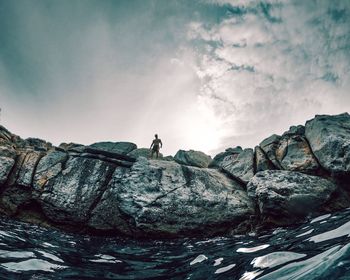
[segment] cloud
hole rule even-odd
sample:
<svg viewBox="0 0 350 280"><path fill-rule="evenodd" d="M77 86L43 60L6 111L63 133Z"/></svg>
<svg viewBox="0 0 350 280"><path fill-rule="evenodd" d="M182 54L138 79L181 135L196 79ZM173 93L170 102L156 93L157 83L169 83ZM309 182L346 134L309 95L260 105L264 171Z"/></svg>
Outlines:
<svg viewBox="0 0 350 280"><path fill-rule="evenodd" d="M179 149L195 149L214 153L232 145L253 146L272 133L282 133L290 125L303 123L315 114L338 113L348 110L350 103L349 89L350 47L349 18L350 4L346 1L267 0L263 1L238 0L196 1L66 1L50 2L37 0L24 2L19 5L13 1L0 1L0 36L4 39L0 49L0 104L2 108L2 121L8 128L24 137L37 136L55 142L70 141L88 144L96 141L111 140L133 141L141 147L149 146L154 133L158 133L164 142L164 153L173 154Z"/></svg>

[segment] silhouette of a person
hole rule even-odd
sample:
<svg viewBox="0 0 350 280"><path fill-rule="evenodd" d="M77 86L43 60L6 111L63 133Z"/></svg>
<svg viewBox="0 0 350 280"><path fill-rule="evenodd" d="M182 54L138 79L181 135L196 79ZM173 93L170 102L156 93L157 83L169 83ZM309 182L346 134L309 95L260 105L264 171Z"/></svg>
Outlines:
<svg viewBox="0 0 350 280"><path fill-rule="evenodd" d="M155 138L152 142L152 143L150 147L151 151L151 158L153 158L154 151L156 153L156 157L157 159L159 155L159 151L161 147L162 149L162 143L161 139L159 139L157 134L155 134Z"/></svg>

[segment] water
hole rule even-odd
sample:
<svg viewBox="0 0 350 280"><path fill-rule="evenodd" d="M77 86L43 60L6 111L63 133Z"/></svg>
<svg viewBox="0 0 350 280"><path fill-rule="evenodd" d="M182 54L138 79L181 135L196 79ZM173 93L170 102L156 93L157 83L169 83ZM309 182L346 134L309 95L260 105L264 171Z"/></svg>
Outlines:
<svg viewBox="0 0 350 280"><path fill-rule="evenodd" d="M350 279L350 208L338 213L321 216L296 227L280 228L266 232L260 236L252 234L246 236L222 237L201 240L195 239L183 239L168 241L137 241L119 238L88 236L69 234L56 230L44 228L4 218L0 218L0 279L7 279L238 279L242 280L261 279Z"/></svg>

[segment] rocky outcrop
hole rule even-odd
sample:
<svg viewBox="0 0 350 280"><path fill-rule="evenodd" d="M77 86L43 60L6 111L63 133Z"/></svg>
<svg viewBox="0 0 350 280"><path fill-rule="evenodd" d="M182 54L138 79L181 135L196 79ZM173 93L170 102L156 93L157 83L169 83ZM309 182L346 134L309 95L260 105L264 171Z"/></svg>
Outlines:
<svg viewBox="0 0 350 280"><path fill-rule="evenodd" d="M311 215L336 210L350 206L349 190L350 166L349 161L350 117L347 113L335 116L317 116L302 126L292 127L282 135L274 135L264 140L255 149L229 148L212 159L202 152L180 150L175 156L149 160L149 149L137 149L135 144L127 142L101 142L88 146L72 143L55 146L43 140L34 138L22 139L0 126L0 212L5 215L76 231L122 234L134 237L172 237L200 235L208 236L231 232L241 232L257 225L283 225L295 223Z"/></svg>
<svg viewBox="0 0 350 280"><path fill-rule="evenodd" d="M219 164L220 168L231 176L245 184L254 176L254 154L253 149L241 149L234 153L223 158L223 159Z"/></svg>
<svg viewBox="0 0 350 280"><path fill-rule="evenodd" d="M318 115L313 119L307 122L306 123L306 131L305 133L314 154L323 168L330 172L337 174L345 174L350 172L350 116L347 112L336 116Z"/></svg>
<svg viewBox="0 0 350 280"><path fill-rule="evenodd" d="M134 233L142 236L156 234L160 236L179 236L204 231L208 234L223 232L231 228L232 224L238 224L254 214L254 207L245 190L237 183L231 180L221 173L215 170L207 170L200 168L188 166L184 166L172 161L147 160L140 157L130 170L116 170L108 189L95 209L89 223L91 227L107 229L118 229L130 235L130 229L126 227L119 227L121 217L130 223L134 225Z"/></svg>
<svg viewBox="0 0 350 280"><path fill-rule="evenodd" d="M210 162L211 162L211 157L200 151L188 150L190 151L179 150L176 154L174 158L174 160L180 164L191 166L194 166L204 168L208 167Z"/></svg>
<svg viewBox="0 0 350 280"><path fill-rule="evenodd" d="M257 204L261 218L266 219L275 224L285 225L297 221L311 213L321 213L327 211L331 211L338 210L347 206L347 197L339 193L340 191L335 183L329 180L316 176L307 175L299 172L284 171L278 170L269 170L257 173L247 185L247 189L249 196L255 200Z"/></svg>

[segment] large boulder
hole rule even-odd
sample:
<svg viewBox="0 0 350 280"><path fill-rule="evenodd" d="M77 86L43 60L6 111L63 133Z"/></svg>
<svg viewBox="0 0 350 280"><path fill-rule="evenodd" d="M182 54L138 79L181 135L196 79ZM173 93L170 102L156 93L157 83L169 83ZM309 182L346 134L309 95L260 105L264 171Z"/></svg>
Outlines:
<svg viewBox="0 0 350 280"><path fill-rule="evenodd" d="M236 154L229 155L224 158L220 165L224 171L228 173L235 178L236 178L245 184L254 176L254 154L253 149L248 148L250 149L245 149Z"/></svg>
<svg viewBox="0 0 350 280"><path fill-rule="evenodd" d="M344 197L339 196L337 186L332 182L326 179L315 176L308 175L298 172L275 170L270 170L257 173L250 181L247 187L248 195L256 201L261 215L271 221L277 224L291 224L297 220L304 217L310 213L320 213L320 212L340 209L347 206L348 202Z"/></svg>
<svg viewBox="0 0 350 280"><path fill-rule="evenodd" d="M38 200L41 205L46 216L53 221L60 223L78 223L83 224L88 220L90 213L106 189L114 171L115 167L111 164L98 160L79 157L74 158L70 157L64 165L65 168L55 176L48 179L42 187ZM54 164L52 172L57 172ZM47 172L50 173L49 169Z"/></svg>
<svg viewBox="0 0 350 280"><path fill-rule="evenodd" d="M306 129L305 133L314 154L323 168L334 174L343 174L350 173L350 115L347 113L333 116L325 115L318 115L313 119L306 122Z"/></svg>
<svg viewBox="0 0 350 280"><path fill-rule="evenodd" d="M207 168L208 167L210 162L211 162L211 157L200 151L188 150L190 151L179 150L176 154L174 158L176 162L177 162L184 165L194 166L203 168Z"/></svg>
<svg viewBox="0 0 350 280"><path fill-rule="evenodd" d="M110 186L93 212L89 225L95 228L104 228L124 230L126 234L133 232L137 234L157 236L177 236L195 234L208 235L227 231L254 214L254 207L246 193L238 183L229 179L217 170L204 169L181 165L175 162L169 161L146 160L145 158L139 158L129 171L117 169L113 176ZM125 226L126 222L130 226Z"/></svg>
<svg viewBox="0 0 350 280"><path fill-rule="evenodd" d="M122 154L126 155L137 148L137 145L133 143L129 142L98 142L88 146L94 149L100 150L113 153Z"/></svg>

